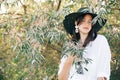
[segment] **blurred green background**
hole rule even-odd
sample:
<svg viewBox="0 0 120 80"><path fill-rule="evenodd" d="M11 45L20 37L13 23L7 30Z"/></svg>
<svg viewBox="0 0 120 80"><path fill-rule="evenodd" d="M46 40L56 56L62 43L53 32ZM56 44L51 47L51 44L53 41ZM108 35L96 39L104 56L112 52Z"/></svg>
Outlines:
<svg viewBox="0 0 120 80"><path fill-rule="evenodd" d="M60 62L61 54L61 49L65 41L70 37L64 30L62 22L64 18L64 16L72 12L77 11L80 7L84 7L85 6L94 8L94 12L102 16L102 17L107 19L107 23L106 24L99 33L105 35L107 38L110 45L111 50L112 54L111 67L111 79L109 80L120 80L120 16L120 1L118 0L0 0L0 80L57 80L57 76L58 66Z"/></svg>

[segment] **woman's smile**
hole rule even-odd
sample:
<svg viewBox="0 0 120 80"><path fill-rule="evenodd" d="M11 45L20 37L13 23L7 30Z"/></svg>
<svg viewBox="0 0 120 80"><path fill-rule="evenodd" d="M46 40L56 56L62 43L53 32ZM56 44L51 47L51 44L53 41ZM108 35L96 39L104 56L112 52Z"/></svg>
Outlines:
<svg viewBox="0 0 120 80"><path fill-rule="evenodd" d="M89 30L89 28L87 27L82 27L84 28L82 29Z"/></svg>

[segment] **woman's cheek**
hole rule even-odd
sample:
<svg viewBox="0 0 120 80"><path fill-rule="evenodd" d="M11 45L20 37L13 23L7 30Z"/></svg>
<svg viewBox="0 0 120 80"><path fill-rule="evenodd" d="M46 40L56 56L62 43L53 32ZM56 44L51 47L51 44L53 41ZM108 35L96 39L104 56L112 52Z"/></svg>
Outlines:
<svg viewBox="0 0 120 80"><path fill-rule="evenodd" d="M83 25L79 25L78 28L80 32L83 27Z"/></svg>

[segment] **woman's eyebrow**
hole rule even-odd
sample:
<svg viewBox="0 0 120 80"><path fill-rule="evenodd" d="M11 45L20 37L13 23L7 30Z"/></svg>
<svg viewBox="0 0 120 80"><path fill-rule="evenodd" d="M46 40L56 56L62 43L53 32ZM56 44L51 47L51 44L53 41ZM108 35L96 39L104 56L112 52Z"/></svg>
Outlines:
<svg viewBox="0 0 120 80"><path fill-rule="evenodd" d="M88 19L88 21L92 21L92 19Z"/></svg>

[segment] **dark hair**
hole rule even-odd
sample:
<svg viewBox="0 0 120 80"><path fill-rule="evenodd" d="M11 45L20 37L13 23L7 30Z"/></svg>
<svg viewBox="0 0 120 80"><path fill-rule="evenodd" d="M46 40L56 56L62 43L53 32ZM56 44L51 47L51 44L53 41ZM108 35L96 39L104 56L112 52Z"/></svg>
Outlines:
<svg viewBox="0 0 120 80"><path fill-rule="evenodd" d="M97 32L94 31L93 25L92 24L92 28L88 34L88 35L83 45L83 47L86 47L88 43L89 45L89 42L95 40L95 39L97 36ZM73 30L72 41L77 42L80 40L80 34L75 32L75 26ZM83 16L79 16L76 18L77 24L78 26L79 22L80 24L86 14L81 15Z"/></svg>

